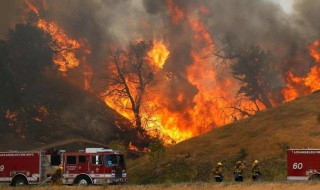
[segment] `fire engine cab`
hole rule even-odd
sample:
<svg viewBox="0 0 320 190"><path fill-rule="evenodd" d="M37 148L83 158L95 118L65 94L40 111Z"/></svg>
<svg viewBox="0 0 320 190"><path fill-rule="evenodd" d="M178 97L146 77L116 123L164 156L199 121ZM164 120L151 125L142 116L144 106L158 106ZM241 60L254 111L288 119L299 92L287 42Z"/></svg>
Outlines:
<svg viewBox="0 0 320 190"><path fill-rule="evenodd" d="M125 162L123 154L117 151L111 149L95 148L86 148L85 150L77 152L70 152L60 151L53 149L46 151L38 151L24 152L18 151L0 152L0 183L9 183L14 186L18 185L37 184L43 183L49 180L51 175L59 165L63 167L62 184L76 184L80 185L101 184L120 184L125 183L127 179Z"/></svg>
<svg viewBox="0 0 320 190"><path fill-rule="evenodd" d="M320 149L288 149L287 152L287 180L298 180L302 181L311 180L319 180L320 178Z"/></svg>

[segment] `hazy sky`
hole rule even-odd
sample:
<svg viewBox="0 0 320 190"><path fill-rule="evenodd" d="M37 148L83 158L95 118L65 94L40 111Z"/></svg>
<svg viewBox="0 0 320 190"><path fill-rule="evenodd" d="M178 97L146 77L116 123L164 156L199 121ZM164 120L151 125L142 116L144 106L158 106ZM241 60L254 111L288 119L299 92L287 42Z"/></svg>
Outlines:
<svg viewBox="0 0 320 190"><path fill-rule="evenodd" d="M288 13L290 13L292 10L292 5L294 0L269 0L272 1L281 5L282 8Z"/></svg>

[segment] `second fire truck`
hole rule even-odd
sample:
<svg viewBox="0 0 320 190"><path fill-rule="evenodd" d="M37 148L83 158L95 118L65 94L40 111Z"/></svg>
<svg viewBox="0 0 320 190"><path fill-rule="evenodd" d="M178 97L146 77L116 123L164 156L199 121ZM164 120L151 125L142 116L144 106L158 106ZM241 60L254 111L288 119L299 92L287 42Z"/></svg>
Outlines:
<svg viewBox="0 0 320 190"><path fill-rule="evenodd" d="M306 181L309 180L320 180L320 149L288 149L287 152L287 179L290 180Z"/></svg>

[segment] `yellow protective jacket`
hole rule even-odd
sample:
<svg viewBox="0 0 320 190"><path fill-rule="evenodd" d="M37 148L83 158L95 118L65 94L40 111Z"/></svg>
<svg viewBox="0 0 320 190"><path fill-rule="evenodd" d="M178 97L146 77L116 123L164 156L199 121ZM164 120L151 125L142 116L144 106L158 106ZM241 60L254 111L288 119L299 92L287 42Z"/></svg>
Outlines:
<svg viewBox="0 0 320 190"><path fill-rule="evenodd" d="M243 165L238 166L237 164L234 168L234 174L239 174L243 175L244 171L246 167L246 166L242 164Z"/></svg>
<svg viewBox="0 0 320 190"><path fill-rule="evenodd" d="M61 185L62 169L60 168L58 168L52 173L51 178L52 182L50 183L53 185Z"/></svg>
<svg viewBox="0 0 320 190"><path fill-rule="evenodd" d="M260 170L259 165L253 165L252 168L252 174L255 175L261 174Z"/></svg>
<svg viewBox="0 0 320 190"><path fill-rule="evenodd" d="M214 167L212 172L213 172L214 175L222 175L223 171L221 166L218 166Z"/></svg>

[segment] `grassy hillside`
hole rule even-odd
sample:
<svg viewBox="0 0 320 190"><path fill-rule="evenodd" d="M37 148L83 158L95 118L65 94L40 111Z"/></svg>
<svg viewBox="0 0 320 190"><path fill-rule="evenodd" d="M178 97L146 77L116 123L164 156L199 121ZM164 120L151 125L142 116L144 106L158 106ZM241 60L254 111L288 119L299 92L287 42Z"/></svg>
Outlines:
<svg viewBox="0 0 320 190"><path fill-rule="evenodd" d="M23 109L19 109L18 117L10 120L5 118L3 123L10 123L0 125L0 131L2 135L0 151L11 149L25 150L30 149L35 149L46 146L46 145L76 138L86 139L107 144L111 141L120 139L126 144L134 140L136 136L136 132L132 130L130 122L119 114L110 108L95 95L77 88L65 81L64 78L53 77L51 78L45 78L40 80L32 86L29 87L23 98L24 100ZM45 114L39 111L43 106L45 110ZM125 132L117 126L120 126L127 131Z"/></svg>
<svg viewBox="0 0 320 190"><path fill-rule="evenodd" d="M246 161L250 169L253 159L258 159L261 163L263 175L263 180L269 181L280 180L286 180L286 150L288 147L293 148L301 148L305 147L320 148L320 93L315 93L304 97L300 98L286 104L281 105L268 110L262 111L251 117L219 128L214 129L209 132L182 142L174 146L168 148L166 156L162 158L157 166L139 167L133 167L129 173L129 177L133 183L152 183L176 181L180 182L187 181L211 181L210 175L211 169L216 162L220 161L224 163L226 180L232 180L232 168L237 160L241 160ZM247 178L251 177L249 169L247 171ZM136 161L133 166L137 165L140 161ZM144 158L146 163L149 158Z"/></svg>

